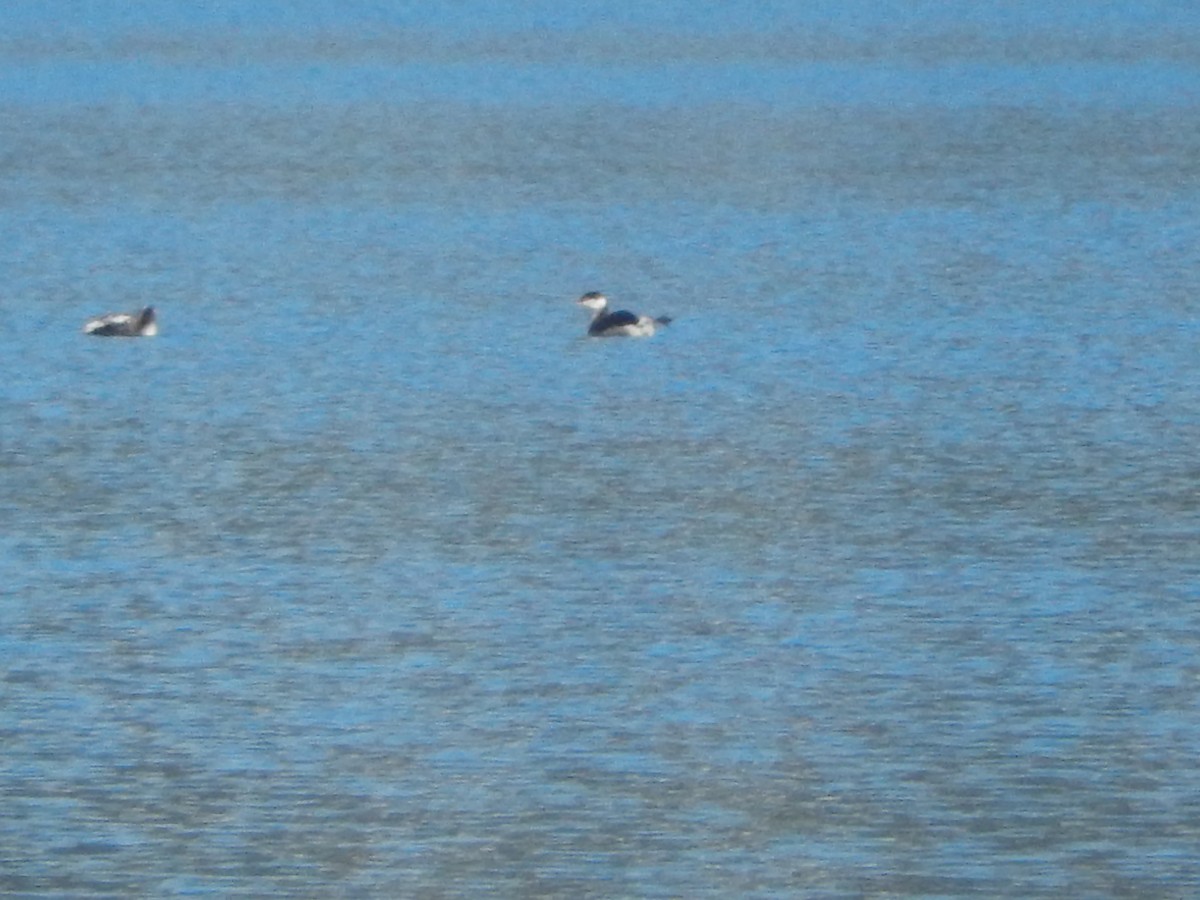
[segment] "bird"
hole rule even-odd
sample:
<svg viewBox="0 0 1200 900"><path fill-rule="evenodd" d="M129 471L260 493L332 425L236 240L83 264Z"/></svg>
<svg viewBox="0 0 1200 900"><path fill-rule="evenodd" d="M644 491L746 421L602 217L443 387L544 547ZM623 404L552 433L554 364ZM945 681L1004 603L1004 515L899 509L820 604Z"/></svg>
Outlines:
<svg viewBox="0 0 1200 900"><path fill-rule="evenodd" d="M595 337L620 336L647 337L654 334L658 326L665 326L673 320L669 317L663 316L655 318L622 310L609 311L608 299L602 292L590 291L579 297L578 304L592 312L592 318L588 328L587 335Z"/></svg>
<svg viewBox="0 0 1200 900"><path fill-rule="evenodd" d="M131 337L151 337L157 335L158 331L156 312L152 306L147 306L137 313L109 313L88 320L83 327L84 334L96 336Z"/></svg>

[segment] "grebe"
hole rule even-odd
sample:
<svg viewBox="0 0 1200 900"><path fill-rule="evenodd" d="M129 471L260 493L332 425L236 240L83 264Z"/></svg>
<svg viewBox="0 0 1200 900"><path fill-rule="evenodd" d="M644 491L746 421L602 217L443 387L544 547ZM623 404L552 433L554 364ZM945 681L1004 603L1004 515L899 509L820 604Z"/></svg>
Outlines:
<svg viewBox="0 0 1200 900"><path fill-rule="evenodd" d="M147 306L138 313L115 313L107 314L88 320L83 327L83 333L98 336L135 337L151 337L157 335L158 329L154 307Z"/></svg>
<svg viewBox="0 0 1200 900"><path fill-rule="evenodd" d="M658 325L665 325L671 322L671 318L665 316L653 318L624 310L608 311L608 299L602 292L593 291L584 294L578 299L578 304L592 311L592 318L587 332L589 336L619 336L646 337L654 334Z"/></svg>

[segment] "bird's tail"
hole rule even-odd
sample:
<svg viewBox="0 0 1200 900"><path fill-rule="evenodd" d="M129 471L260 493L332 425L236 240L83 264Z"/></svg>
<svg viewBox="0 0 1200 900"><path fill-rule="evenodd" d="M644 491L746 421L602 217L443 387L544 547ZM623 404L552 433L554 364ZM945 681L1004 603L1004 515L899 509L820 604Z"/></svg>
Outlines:
<svg viewBox="0 0 1200 900"><path fill-rule="evenodd" d="M654 320L657 324L662 325L668 325L673 321L672 317L668 316L660 316Z"/></svg>

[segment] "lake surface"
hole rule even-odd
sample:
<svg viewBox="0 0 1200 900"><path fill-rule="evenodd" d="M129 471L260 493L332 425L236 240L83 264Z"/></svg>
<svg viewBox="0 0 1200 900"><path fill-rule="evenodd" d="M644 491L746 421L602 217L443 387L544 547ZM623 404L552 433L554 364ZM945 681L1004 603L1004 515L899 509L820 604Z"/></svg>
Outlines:
<svg viewBox="0 0 1200 900"><path fill-rule="evenodd" d="M0 392L0 892L7 896L618 897L1192 897L1200 890L1200 458L1200 15L1185 4L1004 3L951 11L942 3L730 3L708 15L689 5L487 4L161 3L154 13L56 1L0 11L0 344L5 376ZM619 305L677 320L650 341L589 341L575 297L599 288ZM99 340L79 333L91 314L156 305L162 332L155 340Z"/></svg>

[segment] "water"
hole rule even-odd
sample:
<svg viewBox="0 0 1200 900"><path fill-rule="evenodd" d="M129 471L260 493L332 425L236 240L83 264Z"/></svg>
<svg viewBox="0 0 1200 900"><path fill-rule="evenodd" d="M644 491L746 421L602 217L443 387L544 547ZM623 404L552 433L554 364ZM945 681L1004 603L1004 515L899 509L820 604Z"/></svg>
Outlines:
<svg viewBox="0 0 1200 900"><path fill-rule="evenodd" d="M1200 16L1176 4L1007 4L962 12L936 4L730 4L704 16L687 4L528 4L509 7L226 3L112 11L104 4L28 4L0 13L0 222L5 381L0 391L1 784L0 893L42 896L1192 896L1197 892L1200 464L1197 177ZM574 297L588 289L676 323L652 341L586 341ZM153 341L101 341L77 333L87 316L155 303L163 330Z"/></svg>

